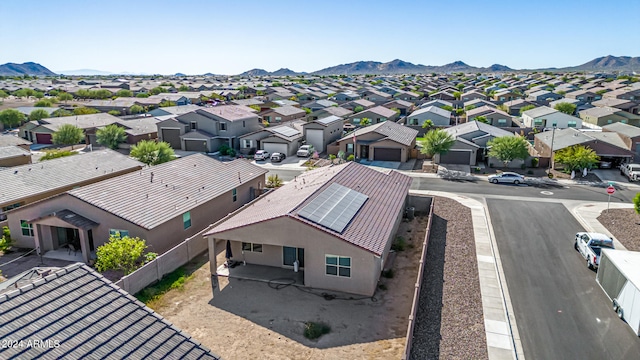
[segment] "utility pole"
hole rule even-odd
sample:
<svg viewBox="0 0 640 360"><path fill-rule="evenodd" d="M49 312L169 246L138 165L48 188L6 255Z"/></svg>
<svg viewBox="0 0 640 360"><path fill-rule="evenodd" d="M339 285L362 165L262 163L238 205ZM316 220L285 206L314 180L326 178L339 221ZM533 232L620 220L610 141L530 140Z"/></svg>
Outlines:
<svg viewBox="0 0 640 360"><path fill-rule="evenodd" d="M554 123L552 130L552 136L550 148L551 149L549 163L548 174L549 178L552 178L553 176L551 172L553 161L554 156L553 155L553 150L555 131L557 126Z"/></svg>

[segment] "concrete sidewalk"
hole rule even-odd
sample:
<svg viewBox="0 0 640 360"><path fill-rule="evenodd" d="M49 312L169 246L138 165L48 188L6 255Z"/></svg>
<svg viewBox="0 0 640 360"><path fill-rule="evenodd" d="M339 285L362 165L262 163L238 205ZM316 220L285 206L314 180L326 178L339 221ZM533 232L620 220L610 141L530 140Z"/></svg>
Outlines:
<svg viewBox="0 0 640 360"><path fill-rule="evenodd" d="M457 201L471 210L473 226L483 310L485 330L489 359L493 360L512 359L525 359L508 290L493 231L485 204L465 196L445 192L418 190L411 190L410 194L416 194L446 197Z"/></svg>

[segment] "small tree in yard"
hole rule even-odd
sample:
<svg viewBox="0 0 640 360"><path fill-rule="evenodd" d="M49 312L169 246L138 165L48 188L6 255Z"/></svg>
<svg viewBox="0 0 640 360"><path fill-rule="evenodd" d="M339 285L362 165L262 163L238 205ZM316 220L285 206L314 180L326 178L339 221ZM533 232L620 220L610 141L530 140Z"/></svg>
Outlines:
<svg viewBox="0 0 640 360"><path fill-rule="evenodd" d="M40 120L42 119L51 117L48 111L41 109L36 109L29 114L29 120L34 121Z"/></svg>
<svg viewBox="0 0 640 360"><path fill-rule="evenodd" d="M59 145L74 145L80 143L84 137L84 133L82 129L70 124L64 124L57 131L53 133L52 138L52 143Z"/></svg>
<svg viewBox="0 0 640 360"><path fill-rule="evenodd" d="M96 135L98 143L105 146L109 147L111 149L117 149L119 144L124 142L126 139L126 134L123 128L118 126L114 124L112 124L97 130Z"/></svg>
<svg viewBox="0 0 640 360"><path fill-rule="evenodd" d="M139 114L144 112L144 108L142 106L138 105L133 105L132 107L131 105L130 112L132 114Z"/></svg>
<svg viewBox="0 0 640 360"><path fill-rule="evenodd" d="M634 209L637 214L640 214L640 193L637 193L634 197L633 199Z"/></svg>
<svg viewBox="0 0 640 360"><path fill-rule="evenodd" d="M566 172L570 172L574 170L580 170L585 168L590 169L594 167L600 161L600 157L592 149L579 145L568 147L557 151L554 156L554 161L563 164Z"/></svg>
<svg viewBox="0 0 640 360"><path fill-rule="evenodd" d="M174 151L167 142L158 142L150 140L142 140L132 147L130 152L130 156L147 165L155 165L167 162L173 160L174 156L175 156Z"/></svg>
<svg viewBox="0 0 640 360"><path fill-rule="evenodd" d="M96 252L97 260L95 266L100 273L109 270L116 270L123 271L125 275L129 274L135 270L143 258L143 253L147 248L146 241L137 237L133 238L126 236L121 238L119 234L111 236L108 242L103 245L98 247Z"/></svg>
<svg viewBox="0 0 640 360"><path fill-rule="evenodd" d="M6 126L12 128L21 124L25 119L25 115L19 111L14 109L7 109L0 112L0 122Z"/></svg>
<svg viewBox="0 0 640 360"><path fill-rule="evenodd" d="M422 147L420 151L424 154L431 156L438 154L440 155L445 154L448 152L455 142L455 140L450 134L445 131L441 129L435 129L429 131L425 134L424 139L419 143Z"/></svg>
<svg viewBox="0 0 640 360"><path fill-rule="evenodd" d="M477 116L477 117L473 119L476 120L476 121L488 124L490 123L488 119L484 116Z"/></svg>
<svg viewBox="0 0 640 360"><path fill-rule="evenodd" d="M428 119L423 122L422 127L424 129L431 129L434 125L432 120L430 119Z"/></svg>
<svg viewBox="0 0 640 360"><path fill-rule="evenodd" d="M494 157L503 162L505 166L514 159L520 159L525 160L529 155L527 142L523 137L517 136L504 136L500 137L497 137L491 140L486 145L490 147L488 155Z"/></svg>
<svg viewBox="0 0 640 360"><path fill-rule="evenodd" d="M274 175L269 175L266 184L267 189L268 188L274 188L282 186L282 179L276 174Z"/></svg>
<svg viewBox="0 0 640 360"><path fill-rule="evenodd" d="M556 104L554 107L554 109L569 115L573 115L574 114L577 107L575 104L568 103L564 102L563 102Z"/></svg>

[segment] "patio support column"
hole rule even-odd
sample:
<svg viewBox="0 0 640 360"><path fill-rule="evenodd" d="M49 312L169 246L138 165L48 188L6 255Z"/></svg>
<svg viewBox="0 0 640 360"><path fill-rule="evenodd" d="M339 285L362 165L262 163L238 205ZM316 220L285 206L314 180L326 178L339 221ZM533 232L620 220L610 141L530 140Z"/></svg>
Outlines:
<svg viewBox="0 0 640 360"><path fill-rule="evenodd" d="M210 270L212 278L212 285L216 287L218 283L217 274L217 262L216 239L211 236L207 237L208 242L208 246L210 265Z"/></svg>
<svg viewBox="0 0 640 360"><path fill-rule="evenodd" d="M37 224L33 224L34 237L35 247L37 250L37 252L41 257L44 253L44 246L43 242L41 238L41 225Z"/></svg>
<svg viewBox="0 0 640 360"><path fill-rule="evenodd" d="M84 263L88 265L90 258L90 252L88 240L87 235L87 231L82 229L79 229L79 235L80 245L83 257Z"/></svg>

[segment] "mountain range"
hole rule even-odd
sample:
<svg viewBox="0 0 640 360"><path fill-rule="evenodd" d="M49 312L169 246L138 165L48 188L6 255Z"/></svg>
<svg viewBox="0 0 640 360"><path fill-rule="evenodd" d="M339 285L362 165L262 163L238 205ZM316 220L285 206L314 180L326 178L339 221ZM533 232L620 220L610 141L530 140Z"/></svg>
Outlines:
<svg viewBox="0 0 640 360"><path fill-rule="evenodd" d="M519 71L497 63L488 67L474 67L461 61L457 61L440 66L415 64L397 59L386 63L371 61L361 61L334 66L312 72L311 75L352 75L375 74L406 74L429 73L474 72L502 72ZM581 65L562 68L530 69L525 71L546 70L562 72L573 71L611 72L616 71L631 72L640 70L640 57L618 56L610 55L594 59ZM56 74L40 64L29 62L22 64L9 63L0 65L0 76L20 76L25 75L48 76L55 76ZM262 69L253 69L238 75L247 77L270 76L291 76L308 74L303 72L296 72L287 68L282 68L273 72L269 72ZM111 75L115 73L89 69L75 70L60 71L59 73L67 75ZM122 71L120 75L131 74ZM140 76L149 74L136 74ZM213 75L208 73L204 75Z"/></svg>

